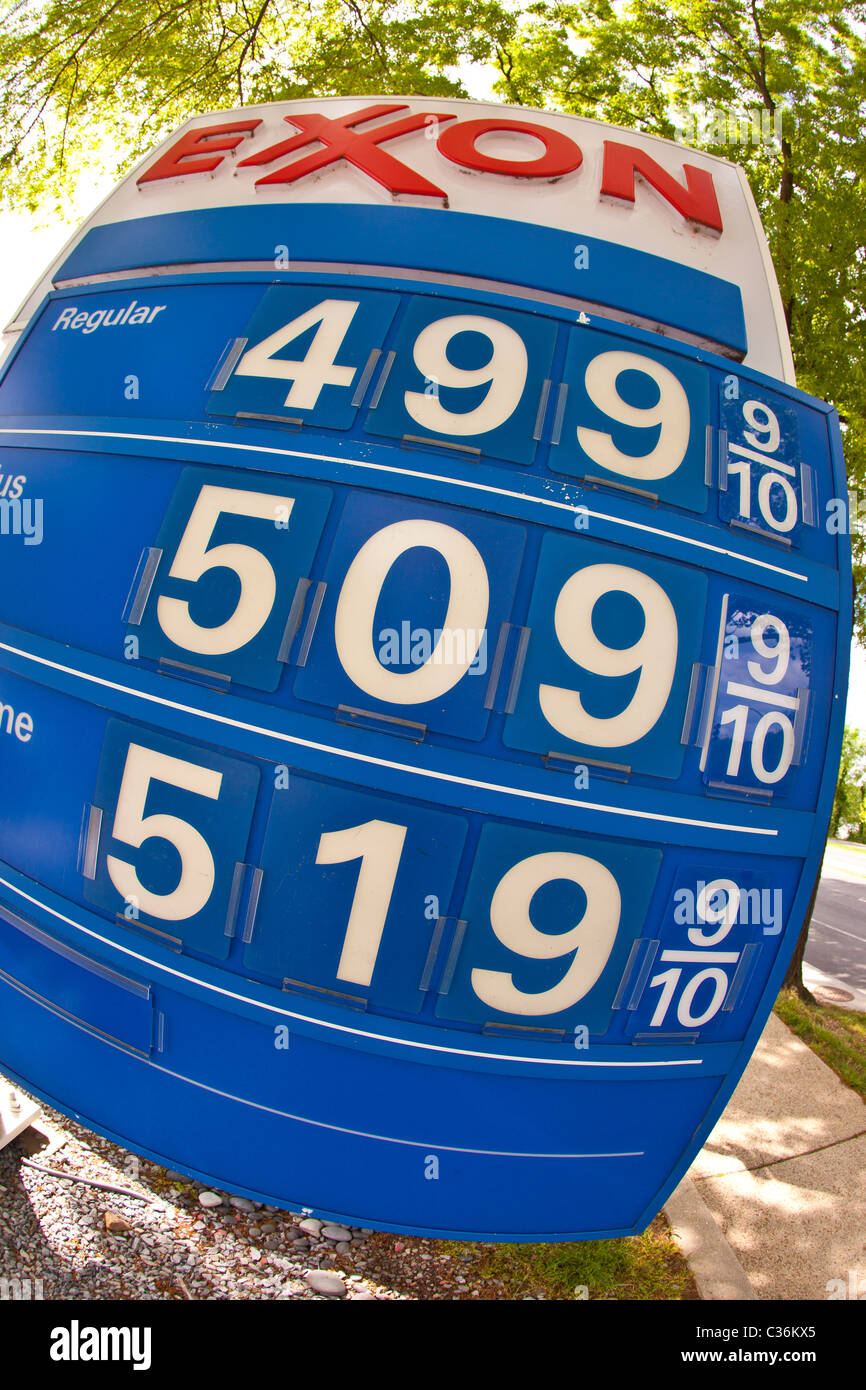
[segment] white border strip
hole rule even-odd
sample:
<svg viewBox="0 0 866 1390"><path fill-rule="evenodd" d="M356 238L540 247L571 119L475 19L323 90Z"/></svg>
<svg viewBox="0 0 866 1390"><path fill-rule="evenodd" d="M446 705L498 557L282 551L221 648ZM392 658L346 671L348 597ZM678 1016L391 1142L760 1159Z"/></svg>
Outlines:
<svg viewBox="0 0 866 1390"><path fill-rule="evenodd" d="M674 816L577 800L528 789L486 782L428 768L418 767L306 739L270 728L251 724L127 686L50 660L0 641L0 650L78 679L141 700L222 725L349 760L382 767L411 775L516 797L629 818L743 834L777 837L776 829Z"/></svg>
<svg viewBox="0 0 866 1390"><path fill-rule="evenodd" d="M256 1101L227 1092L161 1066L155 1065L157 1071L229 1100L299 1123L360 1138L410 1147L422 1147L431 1152L441 1151L474 1155L526 1159L592 1159L637 1158L646 1156L646 1151L560 1153L495 1151L454 1146L433 1141L419 1141L358 1130L283 1111Z"/></svg>
<svg viewBox="0 0 866 1390"><path fill-rule="evenodd" d="M717 642L716 657L712 681L712 688L707 716L707 721L699 766L700 772L705 770L712 731L713 719L717 701L720 678L729 599L730 595L726 592L723 596Z"/></svg>
<svg viewBox="0 0 866 1390"><path fill-rule="evenodd" d="M459 1056L542 1066L555 1066L623 1069L657 1067L704 1066L702 1057L640 1062L634 1061L595 1061L572 1059L547 1059L458 1048L383 1035L290 1011L212 983L198 976L193 976L163 964L101 935L59 912L0 876L0 884L34 906L96 941L140 963L148 969L195 985L212 993L253 1006L278 1017L292 1019L325 1029L396 1046Z"/></svg>
<svg viewBox="0 0 866 1390"><path fill-rule="evenodd" d="M577 503L566 503L470 481L457 479L425 472L330 455L233 442L121 432L2 427L0 434L61 436L143 441L209 448L218 448L266 454L284 458L320 459L326 462L440 483L449 486L496 495L579 514L692 546L805 583L809 580L805 575L729 549L658 528L595 511Z"/></svg>

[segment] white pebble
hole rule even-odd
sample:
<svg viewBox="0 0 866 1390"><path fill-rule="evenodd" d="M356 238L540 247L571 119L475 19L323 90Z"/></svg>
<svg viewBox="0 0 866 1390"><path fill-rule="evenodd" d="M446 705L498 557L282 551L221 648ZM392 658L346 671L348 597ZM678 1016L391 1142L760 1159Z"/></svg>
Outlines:
<svg viewBox="0 0 866 1390"><path fill-rule="evenodd" d="M347 1289L344 1280L335 1274L322 1270L311 1270L304 1274L304 1281L313 1292L330 1297L346 1297Z"/></svg>

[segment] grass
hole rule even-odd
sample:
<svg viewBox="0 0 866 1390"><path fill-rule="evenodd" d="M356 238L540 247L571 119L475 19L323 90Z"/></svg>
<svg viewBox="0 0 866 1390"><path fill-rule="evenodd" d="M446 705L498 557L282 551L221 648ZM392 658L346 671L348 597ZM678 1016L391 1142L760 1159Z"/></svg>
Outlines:
<svg viewBox="0 0 866 1390"><path fill-rule="evenodd" d="M665 1220L659 1216L642 1236L561 1244L486 1245L453 1244L454 1253L471 1252L473 1260L462 1267L466 1275L500 1282L504 1298L517 1299L542 1296L546 1299L634 1300L638 1301L695 1299L697 1295L688 1266L675 1245Z"/></svg>
<svg viewBox="0 0 866 1390"><path fill-rule="evenodd" d="M775 1012L844 1082L866 1100L866 1014L836 1007L809 1004L793 991L786 990L781 993L775 1005Z"/></svg>

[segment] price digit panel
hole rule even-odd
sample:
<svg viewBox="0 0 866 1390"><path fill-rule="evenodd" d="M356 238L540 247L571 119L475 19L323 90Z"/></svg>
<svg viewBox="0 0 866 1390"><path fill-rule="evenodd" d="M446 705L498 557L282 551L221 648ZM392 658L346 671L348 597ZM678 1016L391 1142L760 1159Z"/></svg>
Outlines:
<svg viewBox="0 0 866 1390"><path fill-rule="evenodd" d="M41 546L0 551L0 573L28 572L27 590L0 586L0 619L57 642L72 629L85 650L121 664L125 677L164 675L255 703L254 722L266 721L266 710L357 726L436 749L463 748L492 756L512 770L544 768L549 777L617 778L627 785L712 798L722 795L808 809L813 803L823 763L809 754L827 734L835 669L813 655L836 640L836 621L829 607L807 602L806 587L832 601L835 577L750 558L741 578L706 569L700 562L710 546L589 509L577 501L550 509L548 497L501 499L481 485L462 506L466 487L443 480L437 502L399 494L400 472L386 493L376 469L360 472L336 459L327 472L310 453L266 459L271 471L188 464L171 444L157 457L145 439L123 472L98 438L91 451L17 450L30 487L62 506L66 527L47 532ZM108 520L96 518L75 480L84 469L128 520L120 543ZM135 505L149 478L164 510ZM79 528L87 528L94 543L72 560ZM68 611L59 608L54 574L62 570ZM111 602L93 604L92 593L113 594Z"/></svg>
<svg viewBox="0 0 866 1390"><path fill-rule="evenodd" d="M226 486L230 480L218 471L208 475L209 480L189 471L181 479L154 547L147 549L131 611L129 630L136 636L139 655L154 661L199 667L256 689L274 691L282 673L279 654L292 603L300 582L309 569L329 510L331 492L294 479L291 485L275 491L256 477L253 486Z"/></svg>
<svg viewBox="0 0 866 1390"><path fill-rule="evenodd" d="M577 759L581 753L655 775L677 776L684 756L681 734L692 669L701 652L707 589L702 575L690 568L666 565L644 554L638 567L615 562L626 555L591 540L546 536L538 563L528 617L531 634L528 659L514 711L505 724L506 743L544 754L565 749Z"/></svg>
<svg viewBox="0 0 866 1390"><path fill-rule="evenodd" d="M541 827L523 814L518 797L498 815L484 815L463 805L468 776L434 794L420 783L411 797L360 790L360 765L355 784L241 751L229 755L200 740L167 735L152 724L118 718L31 681L6 676L3 708L27 712L23 732L39 738L45 758L61 758L72 740L79 753L69 775L69 805L81 812L73 835L52 823L40 796L24 794L32 755L27 737L10 744L0 815L17 833L5 835L9 868L100 915L120 935L205 963L221 963L246 979L333 1010L424 1021L433 1029L478 1036L497 1028L524 1030L566 1053L583 1030L590 1046L743 1037L756 997L776 958L797 883L797 865L785 857L766 868L766 827L754 827L747 850L712 858L641 834L604 836L553 824ZM64 835L65 856L57 855L57 835Z"/></svg>
<svg viewBox="0 0 866 1390"><path fill-rule="evenodd" d="M813 456L813 431L803 430L801 394L687 345L605 319L494 294L441 293L399 280L312 276L286 286L215 276L164 278L158 305L147 282L111 294L96 286L51 294L28 332L28 350L12 354L0 382L0 409L11 415L38 413L146 421L189 420L299 433L322 455L355 441L372 450L387 443L411 452L414 469L431 473L487 464L549 479L574 479L611 506L614 499L652 509L663 506L723 527L737 545L768 553L790 550L835 566L835 543L826 526L838 491Z"/></svg>
<svg viewBox="0 0 866 1390"><path fill-rule="evenodd" d="M317 288L277 287L267 290L242 336L233 341L218 368L206 409L212 414L280 421L302 420L310 426L325 425L334 429L347 429L353 424L360 403L357 387L368 364L374 366L400 302L395 295L366 291L354 297L344 292L325 299Z"/></svg>

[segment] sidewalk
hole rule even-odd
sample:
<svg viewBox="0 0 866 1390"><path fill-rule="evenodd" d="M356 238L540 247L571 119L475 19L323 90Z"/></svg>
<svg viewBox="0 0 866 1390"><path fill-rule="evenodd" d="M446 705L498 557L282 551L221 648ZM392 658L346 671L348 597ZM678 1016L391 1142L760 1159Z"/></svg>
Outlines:
<svg viewBox="0 0 866 1390"><path fill-rule="evenodd" d="M771 1015L758 1047L725 1112L670 1205L668 1216L676 1230L681 1218L690 1245L699 1247L697 1261L685 1247L704 1298L749 1297L748 1282L760 1300L825 1300L850 1288L866 1297L866 1104L775 1016ZM700 1232L707 1213L693 1198L697 1192L731 1248ZM735 1291L737 1260L749 1281Z"/></svg>

